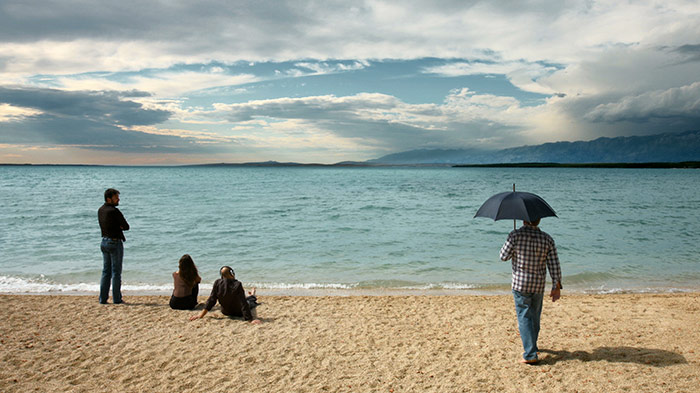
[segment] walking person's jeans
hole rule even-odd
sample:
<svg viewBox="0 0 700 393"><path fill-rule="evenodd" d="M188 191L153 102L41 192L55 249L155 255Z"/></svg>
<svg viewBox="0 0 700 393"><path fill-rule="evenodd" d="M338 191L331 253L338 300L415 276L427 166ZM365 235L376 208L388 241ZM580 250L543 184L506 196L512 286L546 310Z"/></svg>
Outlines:
<svg viewBox="0 0 700 393"><path fill-rule="evenodd" d="M520 334L524 350L523 357L526 360L532 360L537 359L537 354L538 350L537 341L540 328L540 319L542 308L544 293L524 293L513 290L513 293Z"/></svg>
<svg viewBox="0 0 700 393"><path fill-rule="evenodd" d="M101 249L103 256L103 267L100 285L100 289L99 302L103 304L107 303L110 287L110 280L111 280L113 295L113 303L117 304L122 302L121 287L122 262L123 258L123 244L121 240L115 240L108 238L103 238L101 244Z"/></svg>

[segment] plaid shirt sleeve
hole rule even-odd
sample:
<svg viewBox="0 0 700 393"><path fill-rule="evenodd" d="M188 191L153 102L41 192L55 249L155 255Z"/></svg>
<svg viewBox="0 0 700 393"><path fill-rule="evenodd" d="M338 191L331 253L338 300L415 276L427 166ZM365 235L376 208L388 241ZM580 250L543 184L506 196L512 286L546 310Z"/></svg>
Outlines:
<svg viewBox="0 0 700 393"><path fill-rule="evenodd" d="M551 248L547 255L546 262L550 275L552 279L552 288L553 290L557 288L557 283L561 283L562 278L561 271L560 263L557 252L556 246L552 238L551 243Z"/></svg>
<svg viewBox="0 0 700 393"><path fill-rule="evenodd" d="M502 247L500 253L500 258L502 261L506 261L512 258L513 256L513 238L515 230L509 234L509 235L506 241Z"/></svg>

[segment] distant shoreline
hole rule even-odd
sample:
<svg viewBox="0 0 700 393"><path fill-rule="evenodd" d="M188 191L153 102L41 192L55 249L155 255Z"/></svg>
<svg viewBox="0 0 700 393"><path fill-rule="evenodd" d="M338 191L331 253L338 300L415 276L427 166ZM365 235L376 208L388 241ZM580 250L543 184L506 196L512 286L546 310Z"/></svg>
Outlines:
<svg viewBox="0 0 700 393"><path fill-rule="evenodd" d="M489 164L461 164L452 166L457 168L466 167L473 167L502 168L506 167L525 168L663 168L676 168L687 169L685 168L695 169L700 168L700 161L688 161L684 162L658 162L636 163L511 163Z"/></svg>
<svg viewBox="0 0 700 393"><path fill-rule="evenodd" d="M230 163L192 164L184 165L113 165L91 164L37 164L25 163L21 164L7 163L0 163L0 167L4 166L17 167L145 167L160 168L207 167L331 167L386 168L396 167L419 168L434 168L441 167L464 168L646 168L669 169L700 169L700 161L667 162L619 163L543 163L539 162L517 163L471 164L426 163L422 164L380 164L356 162L343 162L332 164L308 163L297 163L291 162L283 163L271 161L272 162Z"/></svg>

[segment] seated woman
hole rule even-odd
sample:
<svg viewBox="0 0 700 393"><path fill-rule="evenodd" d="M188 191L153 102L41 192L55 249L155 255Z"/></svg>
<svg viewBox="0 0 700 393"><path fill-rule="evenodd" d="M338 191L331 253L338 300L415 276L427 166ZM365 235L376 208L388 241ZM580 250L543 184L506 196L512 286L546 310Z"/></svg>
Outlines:
<svg viewBox="0 0 700 393"><path fill-rule="evenodd" d="M170 305L171 309L192 310L198 305L197 298L199 290L199 284L201 280L196 267L190 255L186 254L179 259L179 270L172 274L174 281L174 288L173 293L170 299Z"/></svg>

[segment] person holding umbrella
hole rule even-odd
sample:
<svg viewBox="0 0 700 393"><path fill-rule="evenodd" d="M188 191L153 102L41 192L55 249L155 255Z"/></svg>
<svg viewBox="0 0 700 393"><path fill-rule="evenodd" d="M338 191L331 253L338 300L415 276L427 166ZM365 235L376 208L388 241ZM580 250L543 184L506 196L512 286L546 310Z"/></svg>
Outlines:
<svg viewBox="0 0 700 393"><path fill-rule="evenodd" d="M554 240L538 227L541 217L557 216L553 209L540 197L534 194L525 192L515 192L515 184L512 192L506 192L494 195L485 202L476 213L475 217L485 217L497 220L504 219L523 220L523 226L510 232L500 252L500 259L504 261L512 260L512 290L521 339L524 349L522 363L533 364L538 362L538 349L537 342L540 329L540 319L546 283L546 273L548 269L553 282L550 294L553 303L561 297L561 268Z"/></svg>
<svg viewBox="0 0 700 393"><path fill-rule="evenodd" d="M500 252L500 259L504 261L512 259L512 289L519 329L524 351L521 363L532 364L538 362L538 349L537 342L540 329L540 319L546 281L546 270L549 270L553 285L550 294L553 303L561 297L561 270L556 248L554 241L551 236L538 228L540 219L531 222L525 221L522 227L510 233Z"/></svg>

